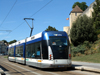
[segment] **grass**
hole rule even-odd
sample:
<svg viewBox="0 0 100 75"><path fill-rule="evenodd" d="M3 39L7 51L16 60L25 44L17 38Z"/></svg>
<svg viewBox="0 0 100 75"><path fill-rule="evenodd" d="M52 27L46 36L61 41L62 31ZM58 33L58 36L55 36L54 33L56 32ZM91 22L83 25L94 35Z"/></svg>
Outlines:
<svg viewBox="0 0 100 75"><path fill-rule="evenodd" d="M80 61L87 62L100 63L100 53L96 53L91 55L86 55L80 56L72 57L72 61Z"/></svg>
<svg viewBox="0 0 100 75"><path fill-rule="evenodd" d="M9 56L4 56L4 58L7 58Z"/></svg>

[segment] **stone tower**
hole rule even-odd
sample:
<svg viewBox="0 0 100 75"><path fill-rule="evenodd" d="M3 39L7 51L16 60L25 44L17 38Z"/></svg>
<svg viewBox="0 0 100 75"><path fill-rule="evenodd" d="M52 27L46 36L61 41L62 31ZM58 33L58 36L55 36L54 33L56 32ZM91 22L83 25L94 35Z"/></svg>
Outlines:
<svg viewBox="0 0 100 75"><path fill-rule="evenodd" d="M70 13L70 30L71 28L73 23L77 18L77 17L83 13L83 12L78 6L77 4L74 9L73 7L73 9Z"/></svg>

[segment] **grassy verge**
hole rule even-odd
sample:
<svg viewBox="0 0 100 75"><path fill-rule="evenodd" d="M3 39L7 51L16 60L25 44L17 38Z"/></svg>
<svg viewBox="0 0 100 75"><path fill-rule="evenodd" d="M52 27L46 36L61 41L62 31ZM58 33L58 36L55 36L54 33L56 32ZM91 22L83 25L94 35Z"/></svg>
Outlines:
<svg viewBox="0 0 100 75"><path fill-rule="evenodd" d="M4 58L7 58L9 56L4 56Z"/></svg>
<svg viewBox="0 0 100 75"><path fill-rule="evenodd" d="M80 61L87 62L100 63L100 53L94 53L96 54L88 55L84 55L80 56L72 57L72 61Z"/></svg>

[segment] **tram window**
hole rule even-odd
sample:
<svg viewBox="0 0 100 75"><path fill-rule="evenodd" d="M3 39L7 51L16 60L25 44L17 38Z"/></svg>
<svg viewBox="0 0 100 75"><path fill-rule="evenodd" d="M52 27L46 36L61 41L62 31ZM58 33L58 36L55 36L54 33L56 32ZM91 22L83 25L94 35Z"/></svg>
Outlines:
<svg viewBox="0 0 100 75"><path fill-rule="evenodd" d="M16 57L23 57L23 46L18 46L20 47L16 47Z"/></svg>
<svg viewBox="0 0 100 75"><path fill-rule="evenodd" d="M9 48L9 56L14 56L14 48Z"/></svg>
<svg viewBox="0 0 100 75"><path fill-rule="evenodd" d="M20 46L20 54L22 58L23 56L23 46Z"/></svg>
<svg viewBox="0 0 100 75"><path fill-rule="evenodd" d="M31 57L31 45L30 44L26 46L26 57L29 58Z"/></svg>
<svg viewBox="0 0 100 75"><path fill-rule="evenodd" d="M35 58L35 49L33 48L35 48L34 44L31 44L31 58Z"/></svg>
<svg viewBox="0 0 100 75"><path fill-rule="evenodd" d="M16 47L16 56L18 56L18 47Z"/></svg>
<svg viewBox="0 0 100 75"><path fill-rule="evenodd" d="M63 45L67 46L68 45L67 40L65 37L50 37L50 45L52 46L57 45L55 46L62 45L65 46Z"/></svg>
<svg viewBox="0 0 100 75"><path fill-rule="evenodd" d="M41 42L35 44L35 52L36 58L40 58L40 43Z"/></svg>
<svg viewBox="0 0 100 75"><path fill-rule="evenodd" d="M30 44L26 46L26 57L29 58L40 58L40 43L36 43L34 44Z"/></svg>

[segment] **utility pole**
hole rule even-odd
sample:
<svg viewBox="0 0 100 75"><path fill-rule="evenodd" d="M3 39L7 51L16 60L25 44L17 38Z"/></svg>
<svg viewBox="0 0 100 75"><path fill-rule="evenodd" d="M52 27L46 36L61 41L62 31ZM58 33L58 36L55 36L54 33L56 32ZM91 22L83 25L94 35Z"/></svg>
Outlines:
<svg viewBox="0 0 100 75"><path fill-rule="evenodd" d="M24 18L24 19L30 28L31 29L30 36L31 37L33 29L33 20L35 19L31 18ZM31 20L32 20L32 27L30 26L26 20L26 19Z"/></svg>

